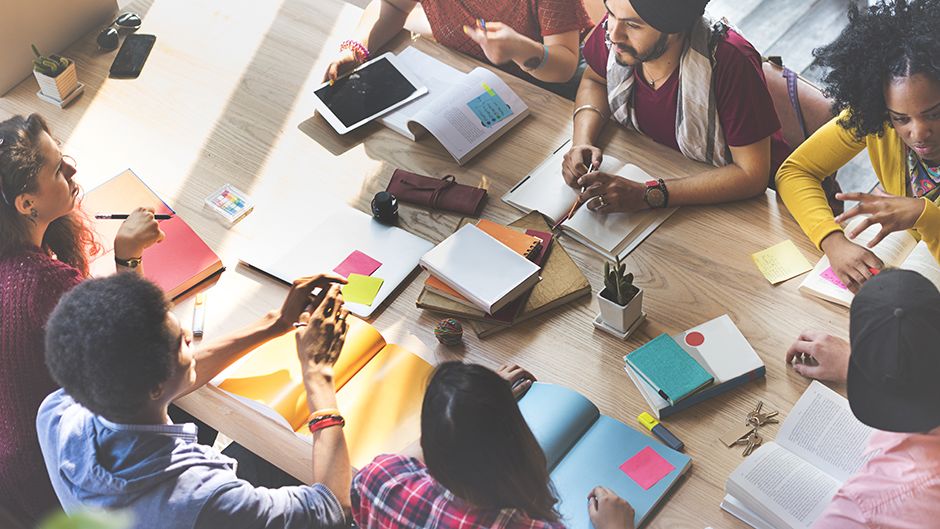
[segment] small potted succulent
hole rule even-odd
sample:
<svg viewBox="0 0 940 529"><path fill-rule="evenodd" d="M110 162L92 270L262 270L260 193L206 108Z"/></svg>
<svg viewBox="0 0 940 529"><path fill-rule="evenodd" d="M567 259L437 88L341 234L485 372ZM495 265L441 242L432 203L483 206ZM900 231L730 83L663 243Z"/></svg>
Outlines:
<svg viewBox="0 0 940 529"><path fill-rule="evenodd" d="M615 263L606 262L604 268L604 283L605 287L597 296L601 321L609 327L621 333L625 333L642 317L642 304L643 290L633 284L634 277L632 273L626 273L625 266L618 257Z"/></svg>
<svg viewBox="0 0 940 529"><path fill-rule="evenodd" d="M35 56L33 63L33 71L39 85L42 94L59 102L63 102L77 89L79 85L74 61L67 58L56 55L43 56L34 44L32 49Z"/></svg>

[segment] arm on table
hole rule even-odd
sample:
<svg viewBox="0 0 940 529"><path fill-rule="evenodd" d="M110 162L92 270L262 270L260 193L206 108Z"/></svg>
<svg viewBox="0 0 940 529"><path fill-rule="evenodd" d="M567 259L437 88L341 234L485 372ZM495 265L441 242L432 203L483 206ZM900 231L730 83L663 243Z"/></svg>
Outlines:
<svg viewBox="0 0 940 529"><path fill-rule="evenodd" d="M607 89L606 80L598 75L592 68L586 68L577 92L574 108L588 107L576 113L573 117L573 133L571 147L565 156L562 169L563 175L568 186L577 187L577 180L582 176L587 173L590 165L599 167L602 160L602 150L594 145L597 138L610 117L611 113L607 96Z"/></svg>
<svg viewBox="0 0 940 529"><path fill-rule="evenodd" d="M363 45L371 54L380 49L402 30L409 15L418 3L414 0L372 0L363 12L356 29L352 32L350 39L357 41ZM342 50L332 61L324 75L324 80L334 80L347 70L359 64L358 57L350 50Z"/></svg>

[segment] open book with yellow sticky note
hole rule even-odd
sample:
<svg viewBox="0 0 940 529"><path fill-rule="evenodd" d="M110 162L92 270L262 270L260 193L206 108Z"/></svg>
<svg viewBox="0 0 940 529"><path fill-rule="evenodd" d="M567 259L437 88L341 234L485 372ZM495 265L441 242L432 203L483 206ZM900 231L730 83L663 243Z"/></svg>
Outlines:
<svg viewBox="0 0 940 529"><path fill-rule="evenodd" d="M387 343L377 329L362 320L351 316L346 341L334 369L338 406L346 421L344 431L353 466L361 467L381 453L397 453L418 439L420 432L420 413L425 387L433 367L422 358L399 346ZM248 406L255 408L305 438L311 437L306 425L310 414L293 331L262 345L228 368L213 381L219 388L233 394Z"/></svg>
<svg viewBox="0 0 940 529"><path fill-rule="evenodd" d="M465 74L412 47L408 47L397 55L398 62L428 87L429 94L383 116L379 121L391 129L415 141L429 131L461 166L529 114L528 106L499 76L487 68L479 67Z"/></svg>

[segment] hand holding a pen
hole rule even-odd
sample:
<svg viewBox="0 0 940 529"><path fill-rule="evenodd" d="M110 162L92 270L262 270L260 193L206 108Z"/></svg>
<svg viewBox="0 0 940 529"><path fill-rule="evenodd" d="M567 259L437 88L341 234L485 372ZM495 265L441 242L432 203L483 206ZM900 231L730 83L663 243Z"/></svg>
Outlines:
<svg viewBox="0 0 940 529"><path fill-rule="evenodd" d="M597 529L635 529L635 511L628 502L606 487L597 486L588 495L588 513L593 526Z"/></svg>
<svg viewBox="0 0 940 529"><path fill-rule="evenodd" d="M644 184L627 179L620 176L598 171L586 173L578 179L578 184L584 188L579 198L590 210L602 213L625 212L631 212L649 208L644 198L647 189Z"/></svg>
<svg viewBox="0 0 940 529"><path fill-rule="evenodd" d="M488 60L496 65L502 65L518 59L521 63L530 57L519 57L520 54L525 52L525 40L531 40L517 32L510 26L497 22L485 21L479 18L474 26L463 26L464 32L480 46Z"/></svg>
<svg viewBox="0 0 940 529"><path fill-rule="evenodd" d="M115 257L124 260L140 258L145 249L162 241L165 235L154 215L155 209L140 207L133 211L122 223L115 237L114 244Z"/></svg>
<svg viewBox="0 0 940 529"><path fill-rule="evenodd" d="M577 182L579 178L588 173L591 167L599 168L603 159L602 150L594 146L593 145L575 145L565 154L562 169L563 176L567 184L572 187L578 189L581 187Z"/></svg>

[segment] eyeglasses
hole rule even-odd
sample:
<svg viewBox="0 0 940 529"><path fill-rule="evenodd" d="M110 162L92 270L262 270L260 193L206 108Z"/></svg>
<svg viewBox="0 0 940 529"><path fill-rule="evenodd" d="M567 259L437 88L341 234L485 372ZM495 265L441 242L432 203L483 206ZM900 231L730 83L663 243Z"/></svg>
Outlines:
<svg viewBox="0 0 940 529"><path fill-rule="evenodd" d="M65 178L70 179L77 173L77 163L74 158L68 155L63 155L56 169L56 174L61 172ZM8 195L4 189L5 182L0 174L0 196L6 204L12 207L15 198L26 191L30 183L29 179L23 182L17 189L15 193ZM3 143L2 138L0 138L0 147Z"/></svg>
<svg viewBox="0 0 940 529"><path fill-rule="evenodd" d="M116 50L120 42L119 35L119 30L127 30L127 32L133 32L140 28L142 22L141 18L138 14L131 12L124 12L117 17L113 22L98 35L96 41L99 48L104 51L111 51Z"/></svg>

